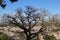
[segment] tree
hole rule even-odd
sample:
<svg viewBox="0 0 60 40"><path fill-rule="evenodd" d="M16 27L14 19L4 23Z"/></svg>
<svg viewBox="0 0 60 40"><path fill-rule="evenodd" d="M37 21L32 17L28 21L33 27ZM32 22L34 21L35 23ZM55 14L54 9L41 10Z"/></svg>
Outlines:
<svg viewBox="0 0 60 40"><path fill-rule="evenodd" d="M7 20L7 18L8 20L7 15L10 15L5 13L3 16L1 16L0 26L3 27L8 25L9 24L5 22L9 21Z"/></svg>
<svg viewBox="0 0 60 40"><path fill-rule="evenodd" d="M34 38L40 33L43 35L43 33L46 29L47 28L40 27L38 31L36 32L32 31L35 26L36 28L36 24L42 21L42 15L41 11L37 9L29 6L27 6L25 11L24 12L21 8L17 9L17 10L16 14L12 16L10 15L6 15L7 19L7 23L12 24L19 27L19 28L23 29L23 31L26 36L26 40L30 40ZM44 10L42 10L42 13L44 11L45 14L47 12ZM45 16L45 15L44 14L44 16ZM5 22L6 22L6 21L5 20Z"/></svg>
<svg viewBox="0 0 60 40"><path fill-rule="evenodd" d="M49 23L50 21L51 25L55 25L53 26L57 27L60 19L59 20L59 15L58 14L54 14L56 15L52 15L49 19Z"/></svg>
<svg viewBox="0 0 60 40"><path fill-rule="evenodd" d="M51 29L51 31L56 32L60 30L60 20L59 16L60 18L59 14L53 14L55 15L50 15L49 21L50 27L49 29Z"/></svg>
<svg viewBox="0 0 60 40"><path fill-rule="evenodd" d="M4 9L5 8L7 4L5 3L7 0L6 1L4 0L0 0L0 6ZM17 2L19 0L9 0L11 3Z"/></svg>

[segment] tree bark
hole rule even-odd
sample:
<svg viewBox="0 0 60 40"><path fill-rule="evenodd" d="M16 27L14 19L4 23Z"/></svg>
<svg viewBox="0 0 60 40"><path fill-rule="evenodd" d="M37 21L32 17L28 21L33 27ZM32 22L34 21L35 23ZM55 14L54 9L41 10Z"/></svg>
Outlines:
<svg viewBox="0 0 60 40"><path fill-rule="evenodd" d="M24 32L26 36L26 40L31 40L30 35L30 30L28 33L27 30L24 30Z"/></svg>
<svg viewBox="0 0 60 40"><path fill-rule="evenodd" d="M30 32L28 32L26 36L27 36L26 40L31 40L30 36Z"/></svg>
<svg viewBox="0 0 60 40"><path fill-rule="evenodd" d="M31 38L29 36L25 39L27 40L31 40Z"/></svg>

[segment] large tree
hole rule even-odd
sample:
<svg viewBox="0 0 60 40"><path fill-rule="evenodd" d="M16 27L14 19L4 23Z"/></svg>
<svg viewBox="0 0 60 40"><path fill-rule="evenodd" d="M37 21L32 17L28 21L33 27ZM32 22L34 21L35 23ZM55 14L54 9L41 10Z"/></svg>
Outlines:
<svg viewBox="0 0 60 40"><path fill-rule="evenodd" d="M42 22L43 17L45 17L47 13L47 11L45 9L41 10L28 6L27 6L25 11L24 12L21 8L17 9L17 10L16 14L12 16L10 15L6 15L5 21L6 20L5 22L10 23L8 24L12 24L19 27L19 28L23 29L23 31L26 36L26 40L30 40L34 38L39 34L37 33L45 34L43 32L47 29L44 27L40 27L38 31L36 32L32 31L34 27L38 27L35 25L38 24L40 22ZM7 18L8 19L6 19L6 18Z"/></svg>

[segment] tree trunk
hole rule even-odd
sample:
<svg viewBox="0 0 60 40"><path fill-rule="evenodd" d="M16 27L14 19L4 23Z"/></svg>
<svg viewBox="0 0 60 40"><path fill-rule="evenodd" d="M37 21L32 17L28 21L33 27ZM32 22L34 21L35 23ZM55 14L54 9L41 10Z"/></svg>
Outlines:
<svg viewBox="0 0 60 40"><path fill-rule="evenodd" d="M27 33L26 38L27 36L26 40L31 40L30 36L31 35Z"/></svg>
<svg viewBox="0 0 60 40"><path fill-rule="evenodd" d="M26 36L26 40L31 40L30 36L30 32L29 34L28 32L24 30L24 32Z"/></svg>
<svg viewBox="0 0 60 40"><path fill-rule="evenodd" d="M31 40L30 37L27 37L26 40Z"/></svg>

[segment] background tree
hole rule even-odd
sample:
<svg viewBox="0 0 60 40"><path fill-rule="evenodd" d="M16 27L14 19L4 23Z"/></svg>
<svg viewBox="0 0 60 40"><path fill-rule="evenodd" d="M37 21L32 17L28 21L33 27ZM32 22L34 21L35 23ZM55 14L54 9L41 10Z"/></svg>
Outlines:
<svg viewBox="0 0 60 40"><path fill-rule="evenodd" d="M59 19L60 16L57 14L53 14L55 15L50 15L50 18L48 19L49 21L50 27L51 25L51 30L58 30L56 31L60 30L60 26L59 28L60 24L60 17Z"/></svg>
<svg viewBox="0 0 60 40"><path fill-rule="evenodd" d="M3 8L5 8L7 4L5 3L7 0L6 1L4 0L0 0L0 6ZM9 0L11 3L17 2L19 0Z"/></svg>
<svg viewBox="0 0 60 40"><path fill-rule="evenodd" d="M5 21L6 20L5 22L10 23L8 24L12 24L19 27L19 28L23 29L24 33L26 36L26 40L30 40L36 37L38 34L39 33L43 34L43 33L46 29L47 28L40 27L38 31L36 32L32 31L35 26L36 28L36 24L42 21L42 13L43 11L44 16L43 14L44 18L46 15L45 13L47 13L45 9L43 9L42 12L40 10L29 6L27 6L25 11L24 12L21 8L17 9L17 10L16 14L12 16L10 15L6 15ZM6 19L6 18L7 18L8 19Z"/></svg>

